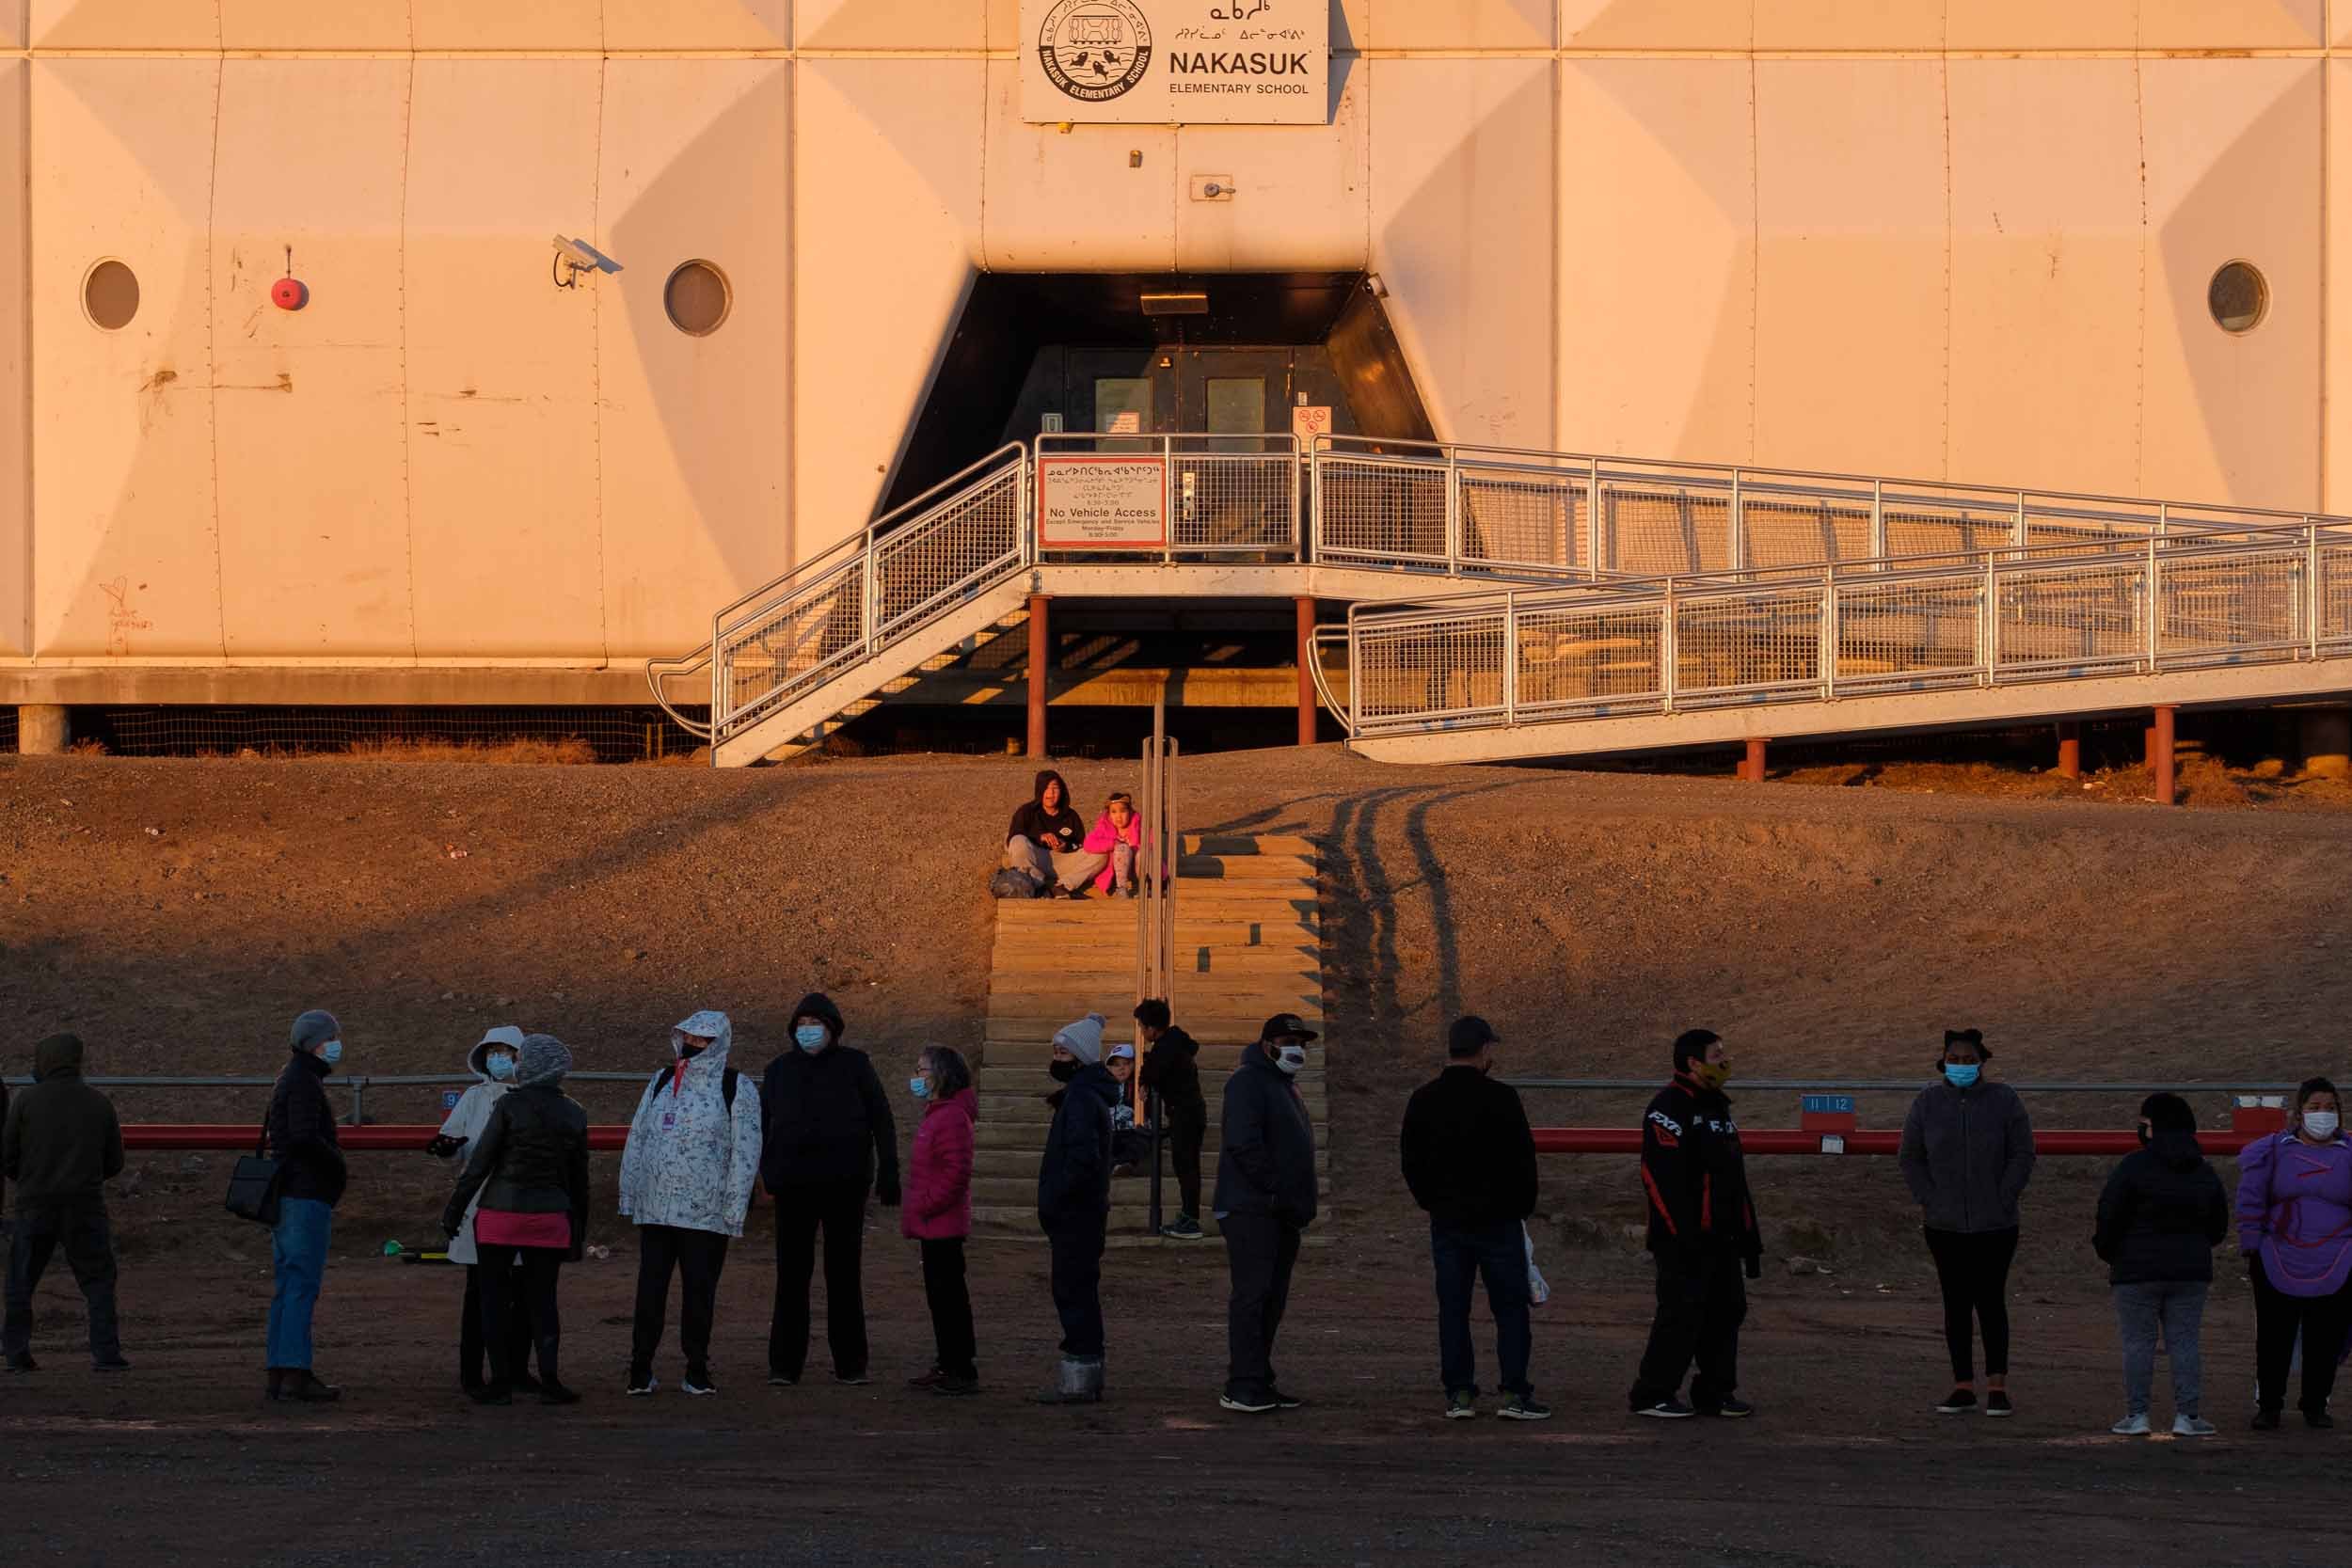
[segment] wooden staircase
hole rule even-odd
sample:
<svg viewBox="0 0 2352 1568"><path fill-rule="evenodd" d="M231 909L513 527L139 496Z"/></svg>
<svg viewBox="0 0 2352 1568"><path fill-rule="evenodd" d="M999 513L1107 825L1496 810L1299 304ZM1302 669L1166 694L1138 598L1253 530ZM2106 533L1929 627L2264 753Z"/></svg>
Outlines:
<svg viewBox="0 0 2352 1568"><path fill-rule="evenodd" d="M977 1069L979 1110L974 1188L976 1235L1041 1240L1034 1205L1041 1151L1052 1113L1043 1097L1055 1087L1047 1073L1053 1033L1092 1010L1106 1017L1105 1044L1132 1040L1140 905L1132 900L1093 897L999 902L981 1066ZM1176 885L1174 1018L1200 1045L1199 1064L1210 1116L1203 1166L1203 1209L1212 1207L1223 1084L1271 1014L1292 1011L1319 1032L1324 1028L1317 863L1313 844L1301 836L1185 834L1182 841ZM1150 1243L1148 1170L1115 1178L1110 1228L1115 1242ZM1325 1040L1318 1040L1297 1083L1315 1123L1325 1197L1321 1231L1329 1222ZM1163 1218L1173 1219L1179 1204L1172 1168L1163 1148ZM1214 1235L1215 1218L1204 1212L1200 1224Z"/></svg>

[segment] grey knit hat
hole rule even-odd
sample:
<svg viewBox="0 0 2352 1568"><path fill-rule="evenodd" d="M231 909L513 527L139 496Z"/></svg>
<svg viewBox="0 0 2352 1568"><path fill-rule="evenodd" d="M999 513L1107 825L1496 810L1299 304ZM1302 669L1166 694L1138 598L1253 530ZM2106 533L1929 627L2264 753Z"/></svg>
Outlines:
<svg viewBox="0 0 2352 1568"><path fill-rule="evenodd" d="M291 1044L294 1049L307 1053L326 1042L340 1037L341 1032L339 1022L331 1013L318 1008L301 1013L294 1022L291 1034Z"/></svg>
<svg viewBox="0 0 2352 1568"><path fill-rule="evenodd" d="M525 1037L520 1050L516 1076L517 1086L551 1085L559 1083L572 1069L573 1058L569 1049L558 1037L544 1034L532 1034Z"/></svg>

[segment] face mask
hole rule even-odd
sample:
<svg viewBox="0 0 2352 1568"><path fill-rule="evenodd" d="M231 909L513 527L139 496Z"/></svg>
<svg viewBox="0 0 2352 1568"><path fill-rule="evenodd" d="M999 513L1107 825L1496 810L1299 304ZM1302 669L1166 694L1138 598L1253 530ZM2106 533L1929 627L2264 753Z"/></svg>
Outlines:
<svg viewBox="0 0 2352 1568"><path fill-rule="evenodd" d="M688 1039L679 1046L678 1053L682 1059L690 1059L700 1054L706 1049L705 1044L697 1040Z"/></svg>
<svg viewBox="0 0 2352 1568"><path fill-rule="evenodd" d="M2147 1125L2143 1124L2137 1129L2138 1142L2144 1148L2152 1142L2152 1134Z"/></svg>
<svg viewBox="0 0 2352 1568"><path fill-rule="evenodd" d="M822 1049L829 1040L829 1032L825 1025L815 1023L797 1025L794 1031L795 1043L804 1052L814 1053Z"/></svg>
<svg viewBox="0 0 2352 1568"><path fill-rule="evenodd" d="M2332 1138L2338 1131L2340 1121L2339 1113L2331 1111L2307 1111L2302 1117L2304 1130L2315 1138L2323 1141Z"/></svg>
<svg viewBox="0 0 2352 1568"><path fill-rule="evenodd" d="M1079 1064L1074 1060L1056 1060L1049 1065L1049 1073L1057 1082L1068 1083L1074 1079L1079 1069Z"/></svg>
<svg viewBox="0 0 2352 1568"><path fill-rule="evenodd" d="M1300 1045L1283 1045L1277 1048L1275 1058L1276 1066L1285 1074L1294 1075L1303 1069L1307 1058L1306 1049Z"/></svg>
<svg viewBox="0 0 2352 1568"><path fill-rule="evenodd" d="M1695 1081L1702 1086L1710 1090L1720 1090L1730 1077L1730 1068L1724 1064L1712 1064L1700 1061L1692 1063L1691 1070Z"/></svg>
<svg viewBox="0 0 2352 1568"><path fill-rule="evenodd" d="M514 1057L499 1054L489 1056L485 1062L490 1078L501 1082L513 1079L516 1070Z"/></svg>
<svg viewBox="0 0 2352 1568"><path fill-rule="evenodd" d="M339 1038L327 1042L321 1048L318 1053L321 1060L331 1067L341 1062L343 1049L342 1043Z"/></svg>
<svg viewBox="0 0 2352 1568"><path fill-rule="evenodd" d="M1980 1064L1946 1063L1943 1069L1947 1082L1956 1087L1964 1089L1977 1083L1980 1074Z"/></svg>
<svg viewBox="0 0 2352 1568"><path fill-rule="evenodd" d="M909 1083L910 1093L919 1100L928 1098L930 1090L927 1079L920 1075L910 1078Z"/></svg>

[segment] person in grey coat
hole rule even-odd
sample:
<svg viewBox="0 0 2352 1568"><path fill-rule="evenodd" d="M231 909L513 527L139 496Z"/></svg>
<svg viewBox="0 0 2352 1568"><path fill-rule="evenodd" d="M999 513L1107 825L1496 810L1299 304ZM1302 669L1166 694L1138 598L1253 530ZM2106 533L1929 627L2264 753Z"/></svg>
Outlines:
<svg viewBox="0 0 2352 1568"><path fill-rule="evenodd" d="M2031 1122L2015 1090L1982 1076L1991 1055L1979 1030L1947 1031L1936 1082L1918 1095L1906 1117L1898 1157L1904 1178L1923 1212L1925 1236L1938 1273L1953 1380L1952 1391L1936 1408L1942 1414L1963 1414L1977 1407L1971 1324L1981 1329L1985 1357L1985 1415L2003 1418L2014 1413L2006 1389L2010 1331L2006 1305L2008 1276L2019 1240L2019 1204L2036 1161Z"/></svg>

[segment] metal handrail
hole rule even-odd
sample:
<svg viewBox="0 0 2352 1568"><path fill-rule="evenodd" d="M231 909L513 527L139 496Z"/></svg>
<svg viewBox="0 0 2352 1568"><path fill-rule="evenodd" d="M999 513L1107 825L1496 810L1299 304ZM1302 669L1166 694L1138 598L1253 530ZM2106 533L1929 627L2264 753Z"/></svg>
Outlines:
<svg viewBox="0 0 2352 1568"><path fill-rule="evenodd" d="M1048 545L1042 537L1043 518L1036 517L1035 558L1113 554L1124 557L1156 554L1162 564L1233 556L1286 555L1291 560L1303 559L1304 531L1301 496L1304 458L1297 436L1286 433L1247 434L1184 432L1140 435L1057 432L1041 434L1032 442L1031 457L1039 494L1043 495L1045 463L1091 457L1156 460L1162 467L1166 515L1169 524L1156 550L1130 544ZM1280 538L1260 537L1223 543L1205 538L1180 541L1176 536L1178 521L1196 522L1197 492L1177 496L1179 486L1194 492L1193 481L1219 470L1261 471L1279 485ZM1262 503L1266 498L1243 496L1239 504Z"/></svg>
<svg viewBox="0 0 2352 1568"><path fill-rule="evenodd" d="M712 646L707 643L690 655L675 657L654 657L647 659L645 673L655 702L670 719L691 733L706 740L712 738L713 726L707 720L697 721L681 712L667 697L663 685L669 680L688 678L708 668L712 660Z"/></svg>

